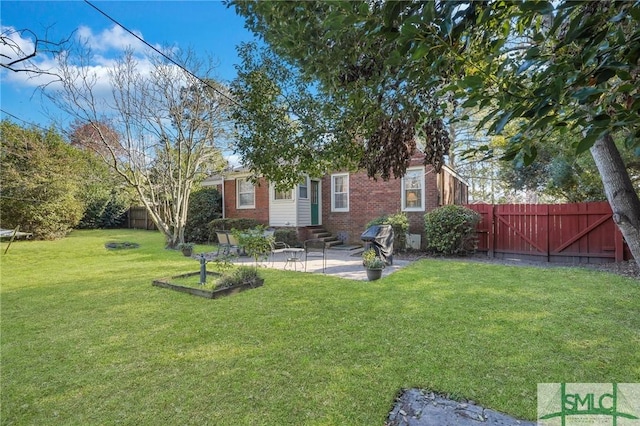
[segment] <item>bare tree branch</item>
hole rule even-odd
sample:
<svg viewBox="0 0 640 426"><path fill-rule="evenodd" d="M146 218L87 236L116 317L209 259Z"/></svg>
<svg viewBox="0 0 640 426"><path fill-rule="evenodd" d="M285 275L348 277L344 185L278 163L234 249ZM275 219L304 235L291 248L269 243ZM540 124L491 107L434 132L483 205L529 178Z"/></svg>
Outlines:
<svg viewBox="0 0 640 426"><path fill-rule="evenodd" d="M24 29L16 30L11 28L0 33L0 45L7 47L10 51L14 53L14 56L4 53L0 55L3 59L0 66L14 72L23 72L52 75L57 76L57 74L36 67L30 68L19 68L13 67L17 64L21 64L34 58L41 53L58 54L64 50L73 35L73 32L68 38L55 42L44 38L39 38L36 33L29 29ZM32 42L32 49L25 52L18 41L24 39L25 34Z"/></svg>

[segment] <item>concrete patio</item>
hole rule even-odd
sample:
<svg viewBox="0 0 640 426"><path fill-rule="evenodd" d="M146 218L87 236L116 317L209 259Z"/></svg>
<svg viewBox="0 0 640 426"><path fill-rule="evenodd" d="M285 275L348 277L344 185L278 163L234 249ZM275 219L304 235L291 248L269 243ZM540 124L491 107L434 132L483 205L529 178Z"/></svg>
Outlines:
<svg viewBox="0 0 640 426"><path fill-rule="evenodd" d="M326 250L326 267L324 273L328 275L336 276L347 279L366 281L367 277L366 271L362 264L361 254L363 249L337 249L333 248ZM274 255L273 263L271 258L267 261L259 261L258 266L283 270L320 274L323 274L323 261L322 257L316 256L309 256L305 263L304 251L302 249L298 252L291 251L286 253L278 253ZM393 273L412 262L405 260L400 260L394 259L393 265L388 265L383 271L383 277ZM233 264L244 264L251 265L255 263L254 258L247 256L239 256L233 260ZM198 258L199 254L193 256Z"/></svg>

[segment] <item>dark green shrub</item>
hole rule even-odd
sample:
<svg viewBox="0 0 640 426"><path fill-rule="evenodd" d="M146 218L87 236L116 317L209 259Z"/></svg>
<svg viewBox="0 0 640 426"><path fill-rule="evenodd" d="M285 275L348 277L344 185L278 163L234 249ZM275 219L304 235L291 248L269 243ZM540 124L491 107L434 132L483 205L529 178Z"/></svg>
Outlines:
<svg viewBox="0 0 640 426"><path fill-rule="evenodd" d="M407 215L403 212L400 212L392 215L386 215L380 216L367 223L365 230L374 225L391 225L394 232L394 251L402 251L406 249L407 242L406 235L409 229L409 223Z"/></svg>
<svg viewBox="0 0 640 426"><path fill-rule="evenodd" d="M119 195L113 190L109 196L97 199L90 200L86 206L84 215L77 227L81 229L109 229L122 227L126 221L130 203L124 197Z"/></svg>
<svg viewBox="0 0 640 426"><path fill-rule="evenodd" d="M225 230L230 231L233 229L240 231L247 230L255 227L261 224L260 222L254 219L238 218L221 218L210 221L208 225L209 237L209 241L214 242L218 242L217 237L215 233L216 230Z"/></svg>
<svg viewBox="0 0 640 426"><path fill-rule="evenodd" d="M448 205L433 210L425 214L425 224L426 244L427 250L440 254L449 255L455 254L464 255L475 251L477 242L476 233L476 227L481 217L479 213L460 205Z"/></svg>
<svg viewBox="0 0 640 426"><path fill-rule="evenodd" d="M221 217L222 201L221 196L217 189L213 188L205 188L194 192L190 195L188 213L185 228L185 241L191 241L199 243L205 243L211 241L210 236L209 225L211 221Z"/></svg>
<svg viewBox="0 0 640 426"><path fill-rule="evenodd" d="M82 183L87 171L83 168L82 153L69 145L57 131L32 128L24 128L3 119L0 123L0 138L1 142L0 157L0 182L2 182L2 197L0 197L0 210L2 214L2 228L13 229L19 226L21 231L32 233L35 239L53 239L65 237L81 220L85 206L81 198Z"/></svg>
<svg viewBox="0 0 640 426"><path fill-rule="evenodd" d="M275 241L285 243L291 247L295 247L300 246L300 242L298 240L297 230L293 228L280 228L275 230L274 237Z"/></svg>

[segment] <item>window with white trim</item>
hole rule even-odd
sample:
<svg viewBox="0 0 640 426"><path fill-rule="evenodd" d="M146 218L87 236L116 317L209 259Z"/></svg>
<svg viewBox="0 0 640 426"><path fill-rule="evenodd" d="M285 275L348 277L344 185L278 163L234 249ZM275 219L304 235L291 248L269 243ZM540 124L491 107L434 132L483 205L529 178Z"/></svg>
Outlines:
<svg viewBox="0 0 640 426"><path fill-rule="evenodd" d="M255 208L255 188L252 182L247 179L236 179L237 203L237 209L244 209Z"/></svg>
<svg viewBox="0 0 640 426"><path fill-rule="evenodd" d="M345 212L349 211L349 174L337 174L331 176L331 209L335 212Z"/></svg>
<svg viewBox="0 0 640 426"><path fill-rule="evenodd" d="M293 190L279 191L274 189L274 200L293 200Z"/></svg>
<svg viewBox="0 0 640 426"><path fill-rule="evenodd" d="M299 189L299 198L302 199L308 199L308 188L307 177L303 178L298 187Z"/></svg>
<svg viewBox="0 0 640 426"><path fill-rule="evenodd" d="M425 207L424 198L425 176L424 168L416 168L414 169L408 169L405 175L402 179L402 211L424 211Z"/></svg>

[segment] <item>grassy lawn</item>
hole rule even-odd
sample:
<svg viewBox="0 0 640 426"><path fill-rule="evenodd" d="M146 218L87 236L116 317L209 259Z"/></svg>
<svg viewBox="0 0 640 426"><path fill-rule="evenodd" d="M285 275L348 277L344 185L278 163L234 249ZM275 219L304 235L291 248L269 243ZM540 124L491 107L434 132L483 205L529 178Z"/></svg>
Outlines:
<svg viewBox="0 0 640 426"><path fill-rule="evenodd" d="M421 387L472 399L479 404L523 418L535 419L537 382L640 382L640 282L604 273L570 268L547 269L433 260L423 260L371 284L308 273L261 270L265 286L226 298L209 300L150 286L153 279L197 271L199 264L176 251L164 250L161 235L146 231L119 230L111 231L77 231L64 240L51 242L14 242L7 255L1 254L1 424L87 424L302 425L382 425L401 388ZM107 241L131 241L141 244L137 249L109 251L103 247Z"/></svg>

